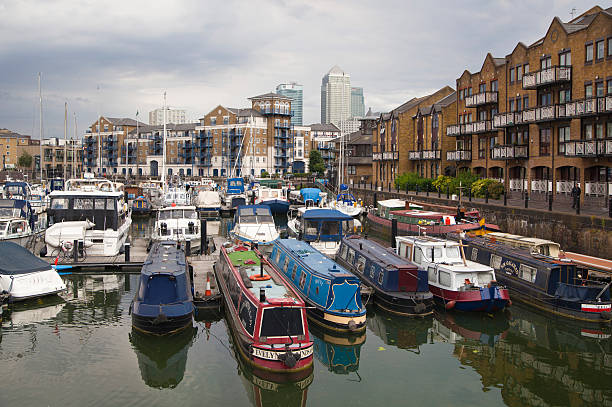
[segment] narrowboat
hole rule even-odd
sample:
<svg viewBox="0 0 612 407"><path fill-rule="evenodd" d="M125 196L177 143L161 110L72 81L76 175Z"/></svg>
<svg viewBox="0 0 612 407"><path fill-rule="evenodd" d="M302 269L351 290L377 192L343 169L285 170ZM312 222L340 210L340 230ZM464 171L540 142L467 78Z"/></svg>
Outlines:
<svg viewBox="0 0 612 407"><path fill-rule="evenodd" d="M157 216L151 238L152 242L171 241L184 243L188 240L190 241L191 251L195 252L199 250L201 246L200 221L199 221L195 206L173 206L162 208L157 212Z"/></svg>
<svg viewBox="0 0 612 407"><path fill-rule="evenodd" d="M356 236L343 238L340 249L336 255L336 262L360 278L362 283L373 289L376 305L391 313L404 316L424 316L433 314L434 302L433 296L429 289L427 275L427 271L419 268L404 258L400 257L376 242Z"/></svg>
<svg viewBox="0 0 612 407"><path fill-rule="evenodd" d="M252 243L263 245L269 245L275 240L279 238L279 234L276 228L269 206L261 205L243 205L237 207L235 212L234 225L231 234L232 237L243 242Z"/></svg>
<svg viewBox="0 0 612 407"><path fill-rule="evenodd" d="M226 182L226 186L221 196L223 205L221 209L228 210L233 210L238 206L247 204L246 197L244 181L242 178L228 178Z"/></svg>
<svg viewBox="0 0 612 407"><path fill-rule="evenodd" d="M291 235L308 243L319 251L331 257L335 256L343 237L357 232L357 228L361 229L361 223L357 220L335 209L323 208L311 208L301 207L292 213L287 223L287 227Z"/></svg>
<svg viewBox="0 0 612 407"><path fill-rule="evenodd" d="M585 321L609 323L612 321L612 304L610 300L610 282L590 279L588 275L583 275L577 269L577 265L568 258L561 258L558 244L550 241L500 233L488 233L483 236L467 235L462 234L459 237L465 246L466 257L495 269L498 281L508 287L514 299L524 302L539 309L563 317Z"/></svg>
<svg viewBox="0 0 612 407"><path fill-rule="evenodd" d="M310 330L314 344L314 355L329 371L335 374L347 375L353 372L357 372L359 368L360 358L360 350L366 339L366 332L364 331L357 335L333 335L333 333L320 329L315 325L311 325Z"/></svg>
<svg viewBox="0 0 612 407"><path fill-rule="evenodd" d="M133 328L144 333L160 335L172 334L193 326L193 318L194 310L191 281L185 253L177 247L177 242L166 241L153 244L141 271L138 289L130 307Z"/></svg>
<svg viewBox="0 0 612 407"><path fill-rule="evenodd" d="M241 245L233 245L228 242L221 247L220 260L214 265L219 287L223 293L227 318L236 340L235 347L246 361L258 369L282 373L297 373L312 368L313 346L308 333L308 325L304 303L282 274L276 271L257 249L250 250Z"/></svg>
<svg viewBox="0 0 612 407"><path fill-rule="evenodd" d="M427 271L429 288L436 300L443 304L447 310L496 312L503 309L510 304L510 298L508 290L497 282L495 273L493 268L471 261L467 260L462 246L458 242L429 236L402 236L396 238L396 253L421 269Z"/></svg>
<svg viewBox="0 0 612 407"><path fill-rule="evenodd" d="M361 301L361 284L359 279L327 257L306 242L293 239L278 239L274 243L270 257L270 261L277 270L285 275L291 285L305 301L308 306L308 315L312 321L328 329L340 332L359 332L365 330L366 324L366 310Z"/></svg>
<svg viewBox="0 0 612 407"><path fill-rule="evenodd" d="M13 242L0 242L0 292L8 293L10 302L15 302L50 295L57 294L65 290L66 286L62 279L54 268L47 262L39 258L23 247Z"/></svg>
<svg viewBox="0 0 612 407"><path fill-rule="evenodd" d="M151 211L151 205L148 199L143 196L139 196L132 201L132 215L136 216L140 215L143 216L149 215Z"/></svg>
<svg viewBox="0 0 612 407"><path fill-rule="evenodd" d="M338 210L343 213L353 217L359 216L362 212L363 209L360 201L357 200L348 190L348 186L344 184L340 184L340 192L335 199L330 202L330 208Z"/></svg>

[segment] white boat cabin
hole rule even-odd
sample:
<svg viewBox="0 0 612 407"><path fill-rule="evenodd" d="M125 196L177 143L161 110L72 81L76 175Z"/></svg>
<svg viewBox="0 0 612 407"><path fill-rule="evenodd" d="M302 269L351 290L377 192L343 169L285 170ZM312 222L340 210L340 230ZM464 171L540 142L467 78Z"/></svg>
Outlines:
<svg viewBox="0 0 612 407"><path fill-rule="evenodd" d="M485 238L493 241L497 241L511 246L516 248L529 250L531 254L536 254L555 258L559 258L561 253L560 246L558 243L548 240L528 237L506 233L498 232L491 232L484 235Z"/></svg>

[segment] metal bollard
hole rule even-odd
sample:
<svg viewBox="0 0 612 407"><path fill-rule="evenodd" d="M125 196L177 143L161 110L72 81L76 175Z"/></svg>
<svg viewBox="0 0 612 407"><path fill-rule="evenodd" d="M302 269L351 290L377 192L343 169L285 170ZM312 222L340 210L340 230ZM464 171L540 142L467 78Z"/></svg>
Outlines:
<svg viewBox="0 0 612 407"><path fill-rule="evenodd" d="M553 196L552 192L549 196L548 205L548 210L551 211L552 211L553 205Z"/></svg>
<svg viewBox="0 0 612 407"><path fill-rule="evenodd" d="M438 198L441 198L441 190L438 186L437 191L438 189Z"/></svg>
<svg viewBox="0 0 612 407"><path fill-rule="evenodd" d="M202 219L200 225L201 250L202 255L203 254L207 254L208 250L207 237L207 223L206 219Z"/></svg>
<svg viewBox="0 0 612 407"><path fill-rule="evenodd" d="M375 209L377 206L377 194L378 193L374 192L373 197L373 205Z"/></svg>
<svg viewBox="0 0 612 407"><path fill-rule="evenodd" d="M388 186L388 192L392 191L391 190L391 184L389 181Z"/></svg>
<svg viewBox="0 0 612 407"><path fill-rule="evenodd" d="M528 207L528 203L529 197L527 193L525 193L524 204L524 208L527 209Z"/></svg>
<svg viewBox="0 0 612 407"><path fill-rule="evenodd" d="M79 257L78 248L78 241L76 238L73 242L73 262L75 263L77 262Z"/></svg>
<svg viewBox="0 0 612 407"><path fill-rule="evenodd" d="M405 191L407 195L409 191L409 186L407 182L406 184L406 186Z"/></svg>
<svg viewBox="0 0 612 407"><path fill-rule="evenodd" d="M488 203L489 201L489 192L487 188L485 191L485 203Z"/></svg>
<svg viewBox="0 0 612 407"><path fill-rule="evenodd" d="M417 196L419 193L419 185L416 185L415 191Z"/></svg>
<svg viewBox="0 0 612 407"><path fill-rule="evenodd" d="M191 254L191 241L190 239L186 239L185 246L185 252L186 256L190 256Z"/></svg>
<svg viewBox="0 0 612 407"><path fill-rule="evenodd" d="M576 213L578 215L580 215L580 197L577 198Z"/></svg>
<svg viewBox="0 0 612 407"><path fill-rule="evenodd" d="M396 192L399 193L399 188L400 190L399 184L399 182L396 186Z"/></svg>
<svg viewBox="0 0 612 407"><path fill-rule="evenodd" d="M447 186L447 194L446 199L450 199L450 186Z"/></svg>
<svg viewBox="0 0 612 407"><path fill-rule="evenodd" d="M507 194L505 190L504 190L503 194L504 200L504 206L507 206Z"/></svg>
<svg viewBox="0 0 612 407"><path fill-rule="evenodd" d="M128 263L130 262L130 250L131 244L127 242L124 245L124 250L125 262Z"/></svg>
<svg viewBox="0 0 612 407"><path fill-rule="evenodd" d="M394 248L396 247L397 226L397 219L395 218L393 219L392 219L391 238L391 247Z"/></svg>
<svg viewBox="0 0 612 407"><path fill-rule="evenodd" d="M427 183L426 190L426 196L429 197L429 189L430 189L428 184Z"/></svg>

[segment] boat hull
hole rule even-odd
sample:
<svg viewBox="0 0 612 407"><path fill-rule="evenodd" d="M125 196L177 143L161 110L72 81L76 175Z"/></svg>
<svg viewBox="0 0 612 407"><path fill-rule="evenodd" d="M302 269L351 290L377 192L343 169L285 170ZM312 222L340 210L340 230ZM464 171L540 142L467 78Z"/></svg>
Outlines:
<svg viewBox="0 0 612 407"><path fill-rule="evenodd" d="M448 309L452 309L460 311L471 312L494 312L502 310L509 304L510 296L507 289L497 286L486 287L475 290L463 291L453 291L430 285L430 290L434 296L437 302L443 305Z"/></svg>
<svg viewBox="0 0 612 407"><path fill-rule="evenodd" d="M15 302L22 301L33 298L43 297L49 295L53 295L65 290L66 286L62 279L54 269L50 268L48 270L38 271L30 273L10 275L0 275L0 291L7 291L10 296L10 302Z"/></svg>
<svg viewBox="0 0 612 407"><path fill-rule="evenodd" d="M397 224L399 235L419 235L426 234L432 236L436 236L445 237L449 233L461 231L466 232L468 231L481 229L481 226L477 223L462 223L454 225L422 225L399 222ZM386 219L372 213L368 213L367 217L369 225L379 229L382 234L391 233L391 220ZM485 224L485 228L489 230L499 230L496 225Z"/></svg>
<svg viewBox="0 0 612 407"><path fill-rule="evenodd" d="M167 335L177 333L189 327L193 326L193 311L187 314L163 318L160 318L158 315L154 316L150 316L138 315L132 312L132 325L134 329L147 334L156 335Z"/></svg>

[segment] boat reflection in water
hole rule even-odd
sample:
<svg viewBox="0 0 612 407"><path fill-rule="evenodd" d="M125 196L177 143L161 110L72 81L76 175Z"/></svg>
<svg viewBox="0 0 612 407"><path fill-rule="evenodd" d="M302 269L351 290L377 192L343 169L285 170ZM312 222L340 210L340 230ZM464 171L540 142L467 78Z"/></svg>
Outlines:
<svg viewBox="0 0 612 407"><path fill-rule="evenodd" d="M299 406L301 407L306 406L307 396L307 390L314 378L314 374L313 363L309 368L297 373L277 373L256 368L251 364L246 361L236 349L235 338L233 334L233 330L229 329L226 321L226 326L230 343L231 352L238 364L237 366L238 374L247 392L248 397L253 406L259 407L266 406L276 406L280 407Z"/></svg>
<svg viewBox="0 0 612 407"><path fill-rule="evenodd" d="M432 326L433 316L421 318L408 318L396 316L379 308L368 306L367 324L368 328L377 336L382 339L385 344L416 353L420 353L420 346L427 343L428 333Z"/></svg>
<svg viewBox="0 0 612 407"><path fill-rule="evenodd" d="M309 330L311 334L311 339L314 344L314 356L333 373L338 374L347 374L358 371L359 367L361 348L366 339L366 332L364 331L358 334L348 335L335 334L327 330L320 329L314 324L309 326Z"/></svg>
<svg viewBox="0 0 612 407"><path fill-rule="evenodd" d="M66 323L78 323L82 325L119 322L124 308L120 304L121 297L130 289L130 276L122 274L112 274L78 275L74 274L64 276L67 289L61 296L70 304L69 310L62 319ZM131 278L138 278L134 274Z"/></svg>
<svg viewBox="0 0 612 407"><path fill-rule="evenodd" d="M168 388L175 388L182 380L184 376L186 366L188 351L197 333L197 328L190 326L176 334L167 336L153 336L144 334L133 329L129 335L129 339L133 349L136 353L141 374L142 379L148 386L159 389Z"/></svg>
<svg viewBox="0 0 612 407"><path fill-rule="evenodd" d="M466 313L451 313L443 311L436 311L432 329L430 333L430 342L464 343L474 341L484 345L492 346L501 339L505 338L509 325L508 316L504 313L488 314Z"/></svg>
<svg viewBox="0 0 612 407"><path fill-rule="evenodd" d="M501 395L505 404L513 406L537 406L554 405L577 406L612 406L612 395L610 384L612 380L612 346L609 332L581 323L567 320L559 321L521 306L514 305L512 309L512 316L506 336L493 346L475 342L469 347L459 341L455 345L454 355L464 365L470 366L482 376L483 392L494 386L501 389Z"/></svg>
<svg viewBox="0 0 612 407"><path fill-rule="evenodd" d="M5 313L3 320L3 324L5 328L13 328L22 327L35 324L39 324L54 320L67 304L60 296L50 296L48 297L33 299L11 305Z"/></svg>

